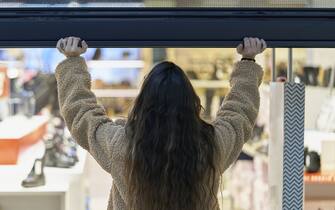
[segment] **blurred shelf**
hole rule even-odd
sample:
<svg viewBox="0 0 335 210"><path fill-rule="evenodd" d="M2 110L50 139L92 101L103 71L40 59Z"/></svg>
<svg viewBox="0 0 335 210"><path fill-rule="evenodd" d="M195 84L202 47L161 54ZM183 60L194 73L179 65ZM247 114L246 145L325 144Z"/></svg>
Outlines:
<svg viewBox="0 0 335 210"><path fill-rule="evenodd" d="M312 173L305 173L304 176L304 180L305 196L306 200L321 199L327 199L334 200L335 198L335 173L333 174Z"/></svg>
<svg viewBox="0 0 335 210"><path fill-rule="evenodd" d="M334 174L330 174L314 173L305 173L304 175L304 179L305 183L310 183L327 184L335 184L335 172Z"/></svg>
<svg viewBox="0 0 335 210"><path fill-rule="evenodd" d="M333 132L326 132L315 130L310 129L306 129L305 132L305 134L304 145L308 147L310 151L311 150L316 151L316 152L321 153L321 142L325 140L330 141L330 140L335 141L335 133Z"/></svg>
<svg viewBox="0 0 335 210"><path fill-rule="evenodd" d="M43 186L31 188L25 188L21 186L21 181L26 178L32 167L36 158L40 158L44 155L45 148L44 144L42 140L27 149L21 151L17 165L0 165L1 182L0 183L0 195L28 195L32 193L37 194L45 195L50 194L55 194L64 193L68 191L72 180L76 179L83 174L84 168L86 162L86 158L87 152L78 146L77 153L79 161L76 165L71 168L66 169L64 168L44 167L44 171L46 179L46 184Z"/></svg>
<svg viewBox="0 0 335 210"><path fill-rule="evenodd" d="M325 132L314 130L306 129L305 132L304 138L305 138L304 142L305 146L307 146L312 150L321 153L321 141L324 140L334 140L335 142L335 133L333 132ZM248 155L253 157L258 156L262 156L260 157L264 159L268 157L267 156L257 151L257 147L258 148L264 143L263 139L262 141L254 143L249 143L250 141L248 143L244 144L242 151ZM334 173L334 181L335 179L335 171Z"/></svg>
<svg viewBox="0 0 335 210"><path fill-rule="evenodd" d="M115 89L109 88L111 89L92 89L92 92L99 98L119 97L122 98L133 98L137 96L139 92L139 89ZM229 83L224 81L216 81L198 80L191 80L192 85L196 88L225 88L229 87Z"/></svg>
<svg viewBox="0 0 335 210"><path fill-rule="evenodd" d="M109 68L122 68L126 69L143 68L144 66L144 61L140 60L91 60L86 62L89 68L99 68L107 70L109 70Z"/></svg>
<svg viewBox="0 0 335 210"><path fill-rule="evenodd" d="M137 96L139 92L139 90L137 89L92 89L93 93L99 98L113 97L128 98L133 98Z"/></svg>
<svg viewBox="0 0 335 210"><path fill-rule="evenodd" d="M214 80L191 80L192 85L196 88L229 88L229 83L228 81Z"/></svg>
<svg viewBox="0 0 335 210"><path fill-rule="evenodd" d="M7 118L3 120L0 124L0 140L4 140L2 139L9 140L7 139L16 140L20 140L32 133L36 132L36 131L48 122L48 117L35 115L30 118L29 118L25 116L17 115L15 116L7 117ZM20 129L13 130L14 127Z"/></svg>
<svg viewBox="0 0 335 210"><path fill-rule="evenodd" d="M247 143L243 145L242 151L246 154L254 158L256 157L259 158L265 162L268 162L268 156L265 154L261 153L258 151L256 150L259 148L264 144L264 140L254 143Z"/></svg>

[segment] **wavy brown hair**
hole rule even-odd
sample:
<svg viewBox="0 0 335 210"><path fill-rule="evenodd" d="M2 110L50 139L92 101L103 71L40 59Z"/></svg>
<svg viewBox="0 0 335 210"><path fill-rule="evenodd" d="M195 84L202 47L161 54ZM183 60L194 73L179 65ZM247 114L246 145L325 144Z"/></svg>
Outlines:
<svg viewBox="0 0 335 210"><path fill-rule="evenodd" d="M128 209L133 210L210 210L218 208L214 183L216 172L214 157L216 153L214 139L214 127L202 120L200 116L201 108L200 99L196 94L189 80L181 68L171 62L162 62L154 67L145 79L140 92L129 115L126 130L128 142L126 167L128 192Z"/></svg>

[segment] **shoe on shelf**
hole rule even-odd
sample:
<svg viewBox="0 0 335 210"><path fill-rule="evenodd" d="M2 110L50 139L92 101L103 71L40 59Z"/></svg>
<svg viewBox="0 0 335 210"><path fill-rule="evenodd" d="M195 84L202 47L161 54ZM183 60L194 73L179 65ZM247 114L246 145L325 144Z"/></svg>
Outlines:
<svg viewBox="0 0 335 210"><path fill-rule="evenodd" d="M57 132L50 138L49 136L48 140L45 140L45 145L46 149L45 154L45 166L50 167L69 168L75 165L78 160L77 153L76 144L73 139L65 138L63 134L64 133Z"/></svg>
<svg viewBox="0 0 335 210"><path fill-rule="evenodd" d="M45 153L45 166L49 167L68 168L72 167L75 165L76 161L74 158L70 157L65 154L58 151L57 150L56 148L51 148L53 149L47 149Z"/></svg>
<svg viewBox="0 0 335 210"><path fill-rule="evenodd" d="M21 185L24 187L28 188L31 187L36 187L45 185L44 166L44 160L42 159L36 159L34 163L33 167L25 180L23 180Z"/></svg>

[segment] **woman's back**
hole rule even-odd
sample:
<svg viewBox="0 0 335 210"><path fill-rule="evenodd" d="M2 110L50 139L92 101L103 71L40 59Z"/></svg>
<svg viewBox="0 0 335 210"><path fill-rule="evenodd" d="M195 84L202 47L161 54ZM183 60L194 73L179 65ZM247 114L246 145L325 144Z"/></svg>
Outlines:
<svg viewBox="0 0 335 210"><path fill-rule="evenodd" d="M200 101L182 70L173 63L165 62L156 66L146 79L132 111L126 123L116 123L107 117L103 108L96 103L96 98L90 90L90 79L85 61L78 57L71 57L64 61L57 67L56 76L58 82L59 100L62 114L73 136L81 146L88 150L91 154L104 169L111 174L114 180L110 198L109 209L120 210L162 210L167 209L181 210L214 209L218 208L216 196L219 184L219 177L224 171L238 156L244 143L249 138L258 112L259 102L258 87L261 81L262 75L261 67L251 61L242 61L237 64L231 78L231 89L212 124L205 123L199 116L201 107Z"/></svg>
<svg viewBox="0 0 335 210"><path fill-rule="evenodd" d="M128 196L131 209L145 210L158 209L163 210L176 209L191 210L202 209L212 203L215 196L213 182L210 186L208 179L213 179L215 173L214 158L216 151L213 126L207 123L200 118L201 107L200 100L184 72L176 65L170 62L163 62L156 65L144 80L141 90L128 117L128 121L126 126L127 148L126 175L129 188Z"/></svg>

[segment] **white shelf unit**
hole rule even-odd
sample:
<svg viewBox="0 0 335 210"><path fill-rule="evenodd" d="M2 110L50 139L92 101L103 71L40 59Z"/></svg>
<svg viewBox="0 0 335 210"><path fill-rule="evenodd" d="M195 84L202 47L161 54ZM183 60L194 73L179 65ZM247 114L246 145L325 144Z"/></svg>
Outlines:
<svg viewBox="0 0 335 210"><path fill-rule="evenodd" d="M335 183L310 182L305 182L305 197L308 199L323 198L330 199L334 199L335 195ZM325 139L335 139L335 133L327 132L322 132L314 130L305 130L305 146L308 146L312 150L316 151L320 153L321 151L321 141ZM261 141L261 142L253 144L248 144L248 143L244 145L242 151L248 155L252 157L257 157L269 164L268 157L269 156L259 153L256 149L265 141Z"/></svg>
<svg viewBox="0 0 335 210"><path fill-rule="evenodd" d="M145 62L142 60L92 60L87 62L88 67L92 69L97 68L103 70L107 70L109 71L114 68L117 69L121 68L126 70L129 69L135 69L133 68L141 69L145 67ZM107 89L92 89L97 98L113 98L117 97L126 98L133 98L137 96L140 90L136 89L114 89L111 88Z"/></svg>
<svg viewBox="0 0 335 210"><path fill-rule="evenodd" d="M229 88L229 83L228 81L214 80L191 80L192 85L196 88L225 88Z"/></svg>
<svg viewBox="0 0 335 210"><path fill-rule="evenodd" d="M114 97L129 98L133 98L137 96L139 92L139 89L115 89L109 88L111 89L92 89L93 93L99 98L109 97L113 98ZM227 88L229 87L229 83L225 81L219 81L201 80L191 80L192 85L196 88Z"/></svg>
<svg viewBox="0 0 335 210"><path fill-rule="evenodd" d="M144 68L145 64L143 60L89 60L91 61L87 61L87 66L90 68L98 68L110 70L110 68L120 68L129 69L140 68Z"/></svg>
<svg viewBox="0 0 335 210"><path fill-rule="evenodd" d="M44 172L46 180L46 184L43 186L31 188L25 188L21 186L21 181L26 178L32 167L36 158L41 158L45 150L44 143L40 141L20 153L17 165L0 165L0 208L5 209L25 210L26 209L43 210L47 209L52 210L71 210L73 209L84 210L85 206L85 193L82 173L83 175L87 152L79 147L78 146L77 151L79 162L73 167L68 169L45 167Z"/></svg>
<svg viewBox="0 0 335 210"><path fill-rule="evenodd" d="M109 97L113 98L114 97L129 98L133 98L137 96L139 92L139 90L137 89L92 89L93 93L99 98Z"/></svg>

